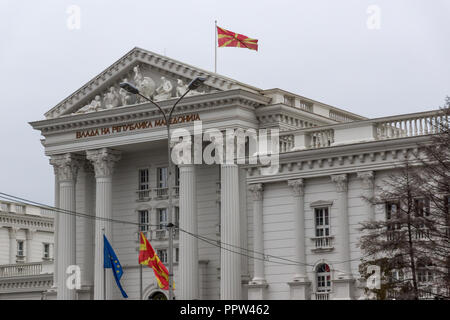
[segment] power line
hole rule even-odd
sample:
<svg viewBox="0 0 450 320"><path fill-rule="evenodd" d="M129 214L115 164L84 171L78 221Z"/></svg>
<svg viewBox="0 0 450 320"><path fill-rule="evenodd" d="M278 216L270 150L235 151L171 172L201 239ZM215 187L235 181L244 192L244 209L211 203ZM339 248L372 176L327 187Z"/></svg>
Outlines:
<svg viewBox="0 0 450 320"><path fill-rule="evenodd" d="M176 226L180 231L219 248L228 251L254 259L285 265L303 265L313 267L316 265L300 262L285 258L256 251L222 242L218 245L217 240L205 237L198 234L191 233ZM94 220L99 220L114 223L128 224L131 225L142 226L143 224L137 222L126 221L109 218L98 217L92 214L82 213L74 211L58 208L27 199L0 192L0 197L5 199L23 204L30 204L39 208L56 212L89 219ZM268 257L284 261L291 262L287 263L279 262L263 258L260 258L237 251L234 251L224 247L223 245L232 247L265 257ZM370 255L366 255L356 259L352 259L344 261L328 261L332 264L339 264L347 262L359 260ZM159 227L159 225L149 224L144 224L147 226ZM335 269L331 270L342 272L341 270Z"/></svg>

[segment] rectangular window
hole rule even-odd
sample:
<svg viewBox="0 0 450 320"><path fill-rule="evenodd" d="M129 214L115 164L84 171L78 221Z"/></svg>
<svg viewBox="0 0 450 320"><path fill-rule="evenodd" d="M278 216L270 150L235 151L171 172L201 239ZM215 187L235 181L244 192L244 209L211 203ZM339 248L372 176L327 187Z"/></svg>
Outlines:
<svg viewBox="0 0 450 320"><path fill-rule="evenodd" d="M157 169L157 188L167 188L167 178L168 172L167 167L160 167L158 168Z"/></svg>
<svg viewBox="0 0 450 320"><path fill-rule="evenodd" d="M160 229L166 229L166 228L168 221L167 208L159 208L161 209L157 209L158 215L159 230Z"/></svg>
<svg viewBox="0 0 450 320"><path fill-rule="evenodd" d="M179 186L180 178L180 170L178 166L176 166L175 169L175 186Z"/></svg>
<svg viewBox="0 0 450 320"><path fill-rule="evenodd" d="M50 244L46 243L44 243L43 246L43 258L45 259L49 259L50 257Z"/></svg>
<svg viewBox="0 0 450 320"><path fill-rule="evenodd" d="M179 260L179 248L175 248L175 262L178 262Z"/></svg>
<svg viewBox="0 0 450 320"><path fill-rule="evenodd" d="M330 226L329 215L329 211L328 207L323 207L325 208L315 208L315 223L316 229L315 236L318 237L326 237L330 235Z"/></svg>
<svg viewBox="0 0 450 320"><path fill-rule="evenodd" d="M162 250L157 250L157 254L160 259L162 263L167 263L167 250L165 249L160 249Z"/></svg>
<svg viewBox="0 0 450 320"><path fill-rule="evenodd" d="M140 169L139 172L139 183L138 190L148 190L149 188L149 170L147 169Z"/></svg>
<svg viewBox="0 0 450 320"><path fill-rule="evenodd" d="M142 232L147 232L149 229L149 214L148 210L140 210L139 212L138 210L139 218L139 231Z"/></svg>
<svg viewBox="0 0 450 320"><path fill-rule="evenodd" d="M175 212L174 223L176 226L179 226L179 207L177 206L175 206L174 209Z"/></svg>
<svg viewBox="0 0 450 320"><path fill-rule="evenodd" d="M388 221L398 219L400 213L399 210L399 203L395 201L389 201L391 202L386 202L386 220ZM393 224L388 224L388 230L397 230L401 228L401 225L398 223L391 223Z"/></svg>
<svg viewBox="0 0 450 320"><path fill-rule="evenodd" d="M414 202L416 216L425 217L429 216L430 214L430 201L427 199L415 199Z"/></svg>
<svg viewBox="0 0 450 320"><path fill-rule="evenodd" d="M24 256L24 241L20 240L18 240L17 243L17 256L22 257Z"/></svg>

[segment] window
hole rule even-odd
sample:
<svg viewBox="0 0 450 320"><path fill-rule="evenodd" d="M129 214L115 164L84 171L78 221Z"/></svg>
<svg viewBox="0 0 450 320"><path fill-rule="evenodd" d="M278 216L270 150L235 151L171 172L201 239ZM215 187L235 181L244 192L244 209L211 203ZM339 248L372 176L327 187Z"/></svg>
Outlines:
<svg viewBox="0 0 450 320"><path fill-rule="evenodd" d="M430 214L430 203L428 199L415 199L414 202L415 212L416 216L425 217L429 216Z"/></svg>
<svg viewBox="0 0 450 320"><path fill-rule="evenodd" d="M17 243L17 256L22 257L24 256L24 241L20 240L18 240Z"/></svg>
<svg viewBox="0 0 450 320"><path fill-rule="evenodd" d="M328 264L323 263L319 265L316 269L317 288L317 292L330 292L331 290L331 274L330 269Z"/></svg>
<svg viewBox="0 0 450 320"><path fill-rule="evenodd" d="M174 223L176 226L179 226L179 207L177 206L175 206L174 209L175 212Z"/></svg>
<svg viewBox="0 0 450 320"><path fill-rule="evenodd" d="M167 263L167 250L165 249L160 249L162 250L157 250L157 254L160 259L162 263Z"/></svg>
<svg viewBox="0 0 450 320"><path fill-rule="evenodd" d="M49 259L50 257L50 244L46 243L44 243L43 246L43 258L45 259Z"/></svg>
<svg viewBox="0 0 450 320"><path fill-rule="evenodd" d="M167 208L160 208L162 209L157 209L158 215L159 230L160 229L166 229L168 222Z"/></svg>
<svg viewBox="0 0 450 320"><path fill-rule="evenodd" d="M149 229L149 214L148 210L140 210L139 212L138 210L139 220L139 231L142 232L147 232Z"/></svg>
<svg viewBox="0 0 450 320"><path fill-rule="evenodd" d="M139 200L144 200L144 199L149 197L149 170L147 169L140 169L138 173L139 178L138 181L138 194Z"/></svg>
<svg viewBox="0 0 450 320"><path fill-rule="evenodd" d="M329 212L328 207L323 207L325 208L315 208L315 221L316 229L315 236L318 237L326 237L330 235L330 231Z"/></svg>
<svg viewBox="0 0 450 320"><path fill-rule="evenodd" d="M157 188L167 188L167 178L168 172L167 167L160 167L158 168L157 169Z"/></svg>
<svg viewBox="0 0 450 320"><path fill-rule="evenodd" d="M175 169L175 186L179 186L180 178L180 170L178 166L176 166Z"/></svg>
<svg viewBox="0 0 450 320"><path fill-rule="evenodd" d="M179 260L179 248L175 248L175 262L178 262Z"/></svg>
<svg viewBox="0 0 450 320"><path fill-rule="evenodd" d="M391 271L391 277L390 279L392 283L395 283L403 280L404 278L404 274L402 270L399 270L395 269Z"/></svg>
<svg viewBox="0 0 450 320"><path fill-rule="evenodd" d="M433 275L432 268L432 264L421 261L417 265L417 279L419 283L425 283L432 282L434 277Z"/></svg>
<svg viewBox="0 0 450 320"><path fill-rule="evenodd" d="M397 219L399 216L399 206L398 202L394 201L390 201L392 202L386 202L386 220L388 221ZM396 223L392 222L394 223L389 223L387 227L388 231L392 231L397 230L401 228L401 225L398 223Z"/></svg>

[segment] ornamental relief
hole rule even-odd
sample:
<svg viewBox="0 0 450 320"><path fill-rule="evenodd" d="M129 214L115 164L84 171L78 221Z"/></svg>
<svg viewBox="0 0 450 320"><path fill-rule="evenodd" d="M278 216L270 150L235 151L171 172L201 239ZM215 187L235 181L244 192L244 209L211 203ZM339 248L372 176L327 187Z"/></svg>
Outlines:
<svg viewBox="0 0 450 320"><path fill-rule="evenodd" d="M150 70L150 66L143 64L137 64L119 81L102 93L98 94L87 104L82 107L72 114L81 114L111 109L113 108L136 104L148 102L144 98L129 93L118 85L122 82L128 82L134 85L139 89L140 93L156 102L178 97L184 94L187 90L189 80L179 78L177 79L162 75ZM211 92L211 87L203 86L198 90L192 90L185 96L192 96Z"/></svg>

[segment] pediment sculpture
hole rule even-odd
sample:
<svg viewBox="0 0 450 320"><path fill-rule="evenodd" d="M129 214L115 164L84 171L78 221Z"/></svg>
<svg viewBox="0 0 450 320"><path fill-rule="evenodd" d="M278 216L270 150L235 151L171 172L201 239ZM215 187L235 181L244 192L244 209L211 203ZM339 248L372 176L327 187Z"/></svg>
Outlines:
<svg viewBox="0 0 450 320"><path fill-rule="evenodd" d="M157 75L153 75L153 77L144 75L141 69L141 65L135 65L132 70L132 74L129 74L133 81L129 81L127 77L107 89L104 93L96 95L92 101L85 105L73 114L80 114L87 113L135 104L143 103L147 102L143 97L132 95L122 88L118 87L120 82L132 82L139 90L141 94L155 101L161 101L166 100L183 95L187 90L188 86L183 79L177 79L176 84L171 80L164 76L157 79ZM186 95L191 96L206 93L196 90L192 90ZM156 77L156 82L154 77Z"/></svg>

